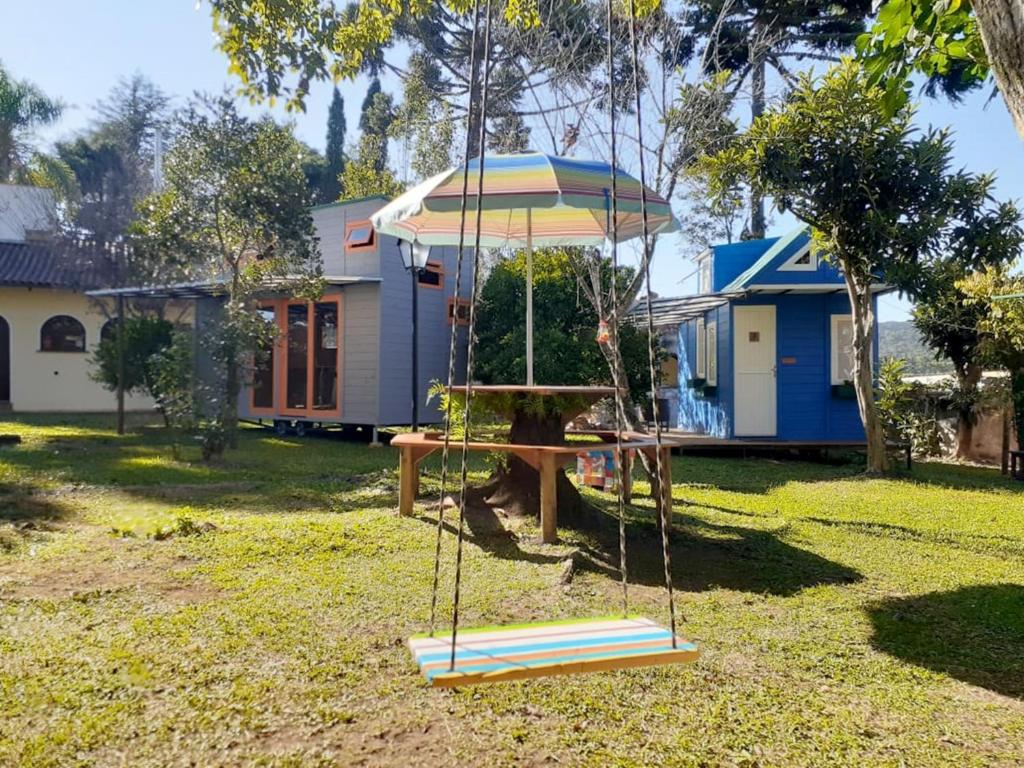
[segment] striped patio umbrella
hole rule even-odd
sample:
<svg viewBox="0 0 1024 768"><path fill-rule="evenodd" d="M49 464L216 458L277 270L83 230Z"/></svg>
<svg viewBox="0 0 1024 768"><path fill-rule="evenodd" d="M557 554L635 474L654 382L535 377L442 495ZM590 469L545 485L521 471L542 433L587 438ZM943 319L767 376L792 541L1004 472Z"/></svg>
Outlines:
<svg viewBox="0 0 1024 768"><path fill-rule="evenodd" d="M480 242L483 247L525 248L527 252L527 384L533 385L532 253L533 247L582 246L601 246L611 238L611 164L530 152L511 155L487 155L484 166ZM464 169L459 165L413 187L370 217L377 232L429 246L458 246L462 224L461 207ZM620 242L642 235L641 186L638 180L617 168L617 231ZM655 234L679 229L667 200L647 189L648 230ZM464 243L472 244L475 239L479 160L470 162Z"/></svg>

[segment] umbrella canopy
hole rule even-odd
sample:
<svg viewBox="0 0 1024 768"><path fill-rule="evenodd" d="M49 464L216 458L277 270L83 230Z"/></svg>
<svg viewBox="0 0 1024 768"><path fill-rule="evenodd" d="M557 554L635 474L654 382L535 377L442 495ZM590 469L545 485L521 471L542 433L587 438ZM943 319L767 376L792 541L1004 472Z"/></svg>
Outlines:
<svg viewBox="0 0 1024 768"><path fill-rule="evenodd" d="M533 153L506 155L490 155L485 158L481 234L481 246L518 248L556 246L601 246L610 236L610 186L611 166L607 163ZM370 217L377 232L428 245L457 245L460 231L463 170L461 166L442 173L410 189ZM641 186L636 179L617 168L618 241L623 241L642 235ZM648 222L651 233L671 232L679 229L668 202L651 190L647 191ZM474 243L475 235L479 160L470 162L465 233L466 245Z"/></svg>

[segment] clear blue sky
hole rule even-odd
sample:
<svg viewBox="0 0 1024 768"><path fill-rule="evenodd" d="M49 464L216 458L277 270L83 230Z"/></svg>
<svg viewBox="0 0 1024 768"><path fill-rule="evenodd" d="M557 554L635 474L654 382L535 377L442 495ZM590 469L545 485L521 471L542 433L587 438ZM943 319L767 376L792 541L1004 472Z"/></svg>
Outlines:
<svg viewBox="0 0 1024 768"><path fill-rule="evenodd" d="M121 76L140 71L182 102L194 91L216 91L237 85L228 74L226 59L215 48L208 6L189 0L88 0L36 0L30 3L0 0L0 58L16 77L32 79L48 94L62 98L68 106L60 124L39 137L43 143L74 134L88 125L92 106L103 97ZM921 125L951 126L955 132L955 163L970 170L996 172L998 197L1024 200L1024 143L1016 134L1001 100L986 91L973 94L961 105L923 99L919 115ZM330 84L314 85L305 113L288 115L279 107L271 111L281 119L294 119L298 136L314 147L323 149ZM654 287L662 296L692 291L692 281L681 282L692 270L691 263L675 257L669 243L659 249L653 265ZM341 84L352 138L366 81ZM907 306L894 296L884 297L880 310L881 319L904 319ZM792 218L776 216L773 228L778 233L793 225Z"/></svg>

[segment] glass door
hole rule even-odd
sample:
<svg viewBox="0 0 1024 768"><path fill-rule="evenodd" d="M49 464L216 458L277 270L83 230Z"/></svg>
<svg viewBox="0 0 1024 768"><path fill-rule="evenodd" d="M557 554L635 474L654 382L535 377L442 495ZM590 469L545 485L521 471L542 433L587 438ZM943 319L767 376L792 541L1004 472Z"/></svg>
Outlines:
<svg viewBox="0 0 1024 768"><path fill-rule="evenodd" d="M274 305L261 305L258 311L260 318L268 327L269 338L255 358L252 379L252 391L251 409L256 412L272 413L274 406L274 376L277 340L277 313Z"/></svg>
<svg viewBox="0 0 1024 768"><path fill-rule="evenodd" d="M313 348L314 375L313 388L313 410L333 412L338 410L338 362L339 344L338 305L336 301L315 303L315 318Z"/></svg>
<svg viewBox="0 0 1024 768"><path fill-rule="evenodd" d="M308 303L288 304L285 318L287 346L285 378L285 410L305 413L308 407L308 381L309 367L308 360L309 342Z"/></svg>
<svg viewBox="0 0 1024 768"><path fill-rule="evenodd" d="M340 297L334 296L315 302L284 302L278 321L286 343L279 375L284 398L282 414L317 419L340 416L339 398L341 333L340 318Z"/></svg>

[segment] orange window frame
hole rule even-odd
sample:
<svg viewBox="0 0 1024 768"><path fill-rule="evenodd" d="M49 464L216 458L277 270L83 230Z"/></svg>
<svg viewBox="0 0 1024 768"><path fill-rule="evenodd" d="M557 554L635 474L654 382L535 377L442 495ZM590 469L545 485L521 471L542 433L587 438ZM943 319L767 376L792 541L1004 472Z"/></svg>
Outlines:
<svg viewBox="0 0 1024 768"><path fill-rule="evenodd" d="M369 220L356 221L348 222L345 227L344 240L344 253L355 253L375 250L377 245L377 234ZM357 229L368 228L370 231L370 237L367 243L355 245L349 244L349 238L352 231Z"/></svg>
<svg viewBox="0 0 1024 768"><path fill-rule="evenodd" d="M445 270L442 262L434 261L428 261L421 274L417 276L417 286L434 290L443 290L445 281ZM438 285L422 282L421 275L427 272L438 275Z"/></svg>
<svg viewBox="0 0 1024 768"><path fill-rule="evenodd" d="M458 303L459 309L466 308L466 316L463 318L461 314L456 314L455 305L456 299L450 296L447 300L447 324L450 326L455 324L461 327L468 327L469 323L469 313L470 301L465 299L458 299Z"/></svg>
<svg viewBox="0 0 1024 768"><path fill-rule="evenodd" d="M280 337L273 342L274 349L273 351L271 377L273 385L272 405L268 407L260 407L255 405L256 386L254 380L249 381L249 410L253 415L262 416L273 416L277 410L279 392L277 368L281 354L281 341ZM259 310L273 310L275 323L279 329L280 308L281 300L270 300L259 304ZM255 377L255 363L253 373Z"/></svg>
<svg viewBox="0 0 1024 768"><path fill-rule="evenodd" d="M284 345L283 353L275 356L275 396L276 412L282 415L305 417L311 420L320 420L340 417L342 409L343 379L343 332L342 297L338 295L326 295L315 301L289 299L279 300L276 312L279 333ZM313 395L315 362L314 357L315 323L315 304L335 303L338 321L337 335L336 364L338 387L337 407L331 410L313 409ZM287 408L287 362L288 314L287 310L289 306L307 306L306 408Z"/></svg>

